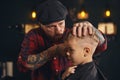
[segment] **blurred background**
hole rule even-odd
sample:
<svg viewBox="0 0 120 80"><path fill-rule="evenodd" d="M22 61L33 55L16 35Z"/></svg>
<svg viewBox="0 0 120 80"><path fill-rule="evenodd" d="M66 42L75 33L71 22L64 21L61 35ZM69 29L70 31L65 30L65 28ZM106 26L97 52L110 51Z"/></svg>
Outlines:
<svg viewBox="0 0 120 80"><path fill-rule="evenodd" d="M72 27L71 19L75 24L75 22L88 20L89 21L97 28L103 32L107 37L108 43L108 48L105 52L101 53L103 54L100 61L100 66L103 71L109 80L120 80L119 74L120 74L120 28L120 9L119 11L120 5L120 0L58 0L60 1L66 6L69 12L69 16L68 18L67 25L68 27ZM3 79L7 76L8 77L10 77L15 80L19 80L23 79L30 80L29 76L31 75L29 73L25 74L18 71L16 63L19 52L20 51L21 43L23 39L25 34L31 29L38 27L39 26L33 25L36 21L36 11L35 13L36 5L37 5L45 1L46 0L0 0L0 46L0 78ZM6 80L10 80L10 78L6 78Z"/></svg>

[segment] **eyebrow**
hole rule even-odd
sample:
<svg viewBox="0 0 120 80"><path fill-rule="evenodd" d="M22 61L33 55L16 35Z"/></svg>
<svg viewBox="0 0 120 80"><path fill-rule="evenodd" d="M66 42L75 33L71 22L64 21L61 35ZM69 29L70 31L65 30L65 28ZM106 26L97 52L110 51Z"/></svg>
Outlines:
<svg viewBox="0 0 120 80"><path fill-rule="evenodd" d="M70 47L66 47L65 50L75 51L74 50L73 48L69 46Z"/></svg>

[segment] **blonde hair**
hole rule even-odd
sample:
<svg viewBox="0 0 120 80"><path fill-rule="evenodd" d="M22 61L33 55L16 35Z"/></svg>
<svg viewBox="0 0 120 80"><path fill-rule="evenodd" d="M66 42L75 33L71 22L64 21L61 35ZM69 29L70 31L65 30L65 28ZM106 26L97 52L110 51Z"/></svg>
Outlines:
<svg viewBox="0 0 120 80"><path fill-rule="evenodd" d="M97 35L93 34L94 35L88 35L80 37L72 35L70 32L66 40L66 41L70 41L75 40L79 46L80 44L81 47L84 46L82 47L86 46L87 45L87 47L91 48L92 52L92 54L93 54L99 42L99 37L98 39ZM85 44L86 44L86 45L85 45Z"/></svg>

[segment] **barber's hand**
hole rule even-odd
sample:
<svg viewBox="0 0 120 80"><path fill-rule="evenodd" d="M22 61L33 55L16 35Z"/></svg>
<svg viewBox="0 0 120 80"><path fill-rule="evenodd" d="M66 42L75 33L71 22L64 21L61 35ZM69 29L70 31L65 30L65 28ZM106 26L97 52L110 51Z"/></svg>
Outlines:
<svg viewBox="0 0 120 80"><path fill-rule="evenodd" d="M93 30L93 26L90 22L86 21L82 21L84 22L79 22L74 24L73 27L72 34L79 37L85 36L89 34L90 35L92 35L94 33Z"/></svg>
<svg viewBox="0 0 120 80"><path fill-rule="evenodd" d="M96 29L91 23L87 21L82 21L84 22L79 22L74 24L72 31L72 34L76 36L80 37L88 35L92 35L96 34L98 36L99 40L99 45L103 44L105 40L102 34L100 33L102 32L98 32L100 31Z"/></svg>

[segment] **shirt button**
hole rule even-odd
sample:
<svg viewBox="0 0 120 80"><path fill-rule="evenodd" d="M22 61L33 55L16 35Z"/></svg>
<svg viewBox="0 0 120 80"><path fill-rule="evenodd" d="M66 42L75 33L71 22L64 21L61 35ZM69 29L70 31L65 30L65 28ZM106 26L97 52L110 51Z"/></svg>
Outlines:
<svg viewBox="0 0 120 80"><path fill-rule="evenodd" d="M55 60L56 60L56 57L52 58Z"/></svg>
<svg viewBox="0 0 120 80"><path fill-rule="evenodd" d="M56 72L58 72L58 69L56 69Z"/></svg>

